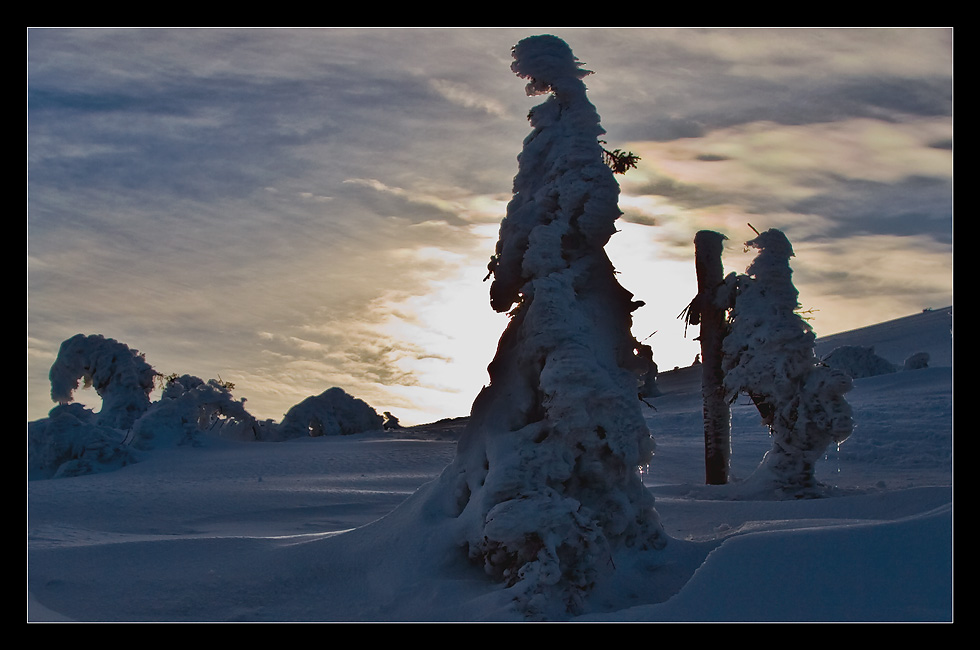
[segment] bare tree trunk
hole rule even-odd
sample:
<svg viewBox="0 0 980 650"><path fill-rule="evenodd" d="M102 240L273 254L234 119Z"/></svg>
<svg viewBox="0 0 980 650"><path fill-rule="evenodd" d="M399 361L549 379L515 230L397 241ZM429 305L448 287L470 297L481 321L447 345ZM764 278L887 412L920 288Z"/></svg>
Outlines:
<svg viewBox="0 0 980 650"><path fill-rule="evenodd" d="M705 468L706 484L719 485L728 483L731 451L731 414L723 386L722 353L725 319L725 308L716 304L715 298L718 288L724 281L721 257L725 235L711 231L699 231L695 237L695 257L698 282L698 295L695 301L695 310L700 321L700 336L702 371L702 387L705 451Z"/></svg>

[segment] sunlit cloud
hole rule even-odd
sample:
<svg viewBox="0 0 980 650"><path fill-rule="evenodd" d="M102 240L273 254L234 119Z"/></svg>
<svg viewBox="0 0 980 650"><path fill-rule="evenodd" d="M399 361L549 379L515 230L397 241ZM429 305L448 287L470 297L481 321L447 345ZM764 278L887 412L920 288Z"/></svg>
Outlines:
<svg viewBox="0 0 980 650"><path fill-rule="evenodd" d="M813 324L818 333L832 333L856 328L871 322L879 322L915 313L926 308L940 308L948 305L952 294L953 273L948 247L926 236L865 235L839 240L812 242L794 245L796 256L793 261L794 277L805 307L817 309ZM847 291L841 291L842 286L852 287Z"/></svg>
<svg viewBox="0 0 980 650"><path fill-rule="evenodd" d="M701 137L663 143L649 142L629 143L629 149L641 155L641 167L624 180L624 208L627 220L654 222L663 228L666 241L687 242L697 229L742 229L750 222L757 228L779 227L792 238L845 237L851 233L878 232L906 235L911 224L934 218L949 226L940 226L936 236L949 241L951 204L952 159L950 150L932 146L950 131L948 122L931 117L894 125L865 119L792 127L763 122L719 130Z"/></svg>
<svg viewBox="0 0 980 650"><path fill-rule="evenodd" d="M260 359L244 372L256 372L247 381L250 386L277 385L280 392L254 404L254 408L272 415L310 394L337 384L384 410L398 410L405 424L422 422L434 412L464 414L487 377L486 370L497 340L505 325L505 319L491 311L477 268L461 263L460 270L428 282L422 292L391 292L364 305L355 313L313 316L297 336L261 333L266 364ZM397 252L404 262L430 263L433 257L442 258L442 263L459 262L458 255L433 248Z"/></svg>

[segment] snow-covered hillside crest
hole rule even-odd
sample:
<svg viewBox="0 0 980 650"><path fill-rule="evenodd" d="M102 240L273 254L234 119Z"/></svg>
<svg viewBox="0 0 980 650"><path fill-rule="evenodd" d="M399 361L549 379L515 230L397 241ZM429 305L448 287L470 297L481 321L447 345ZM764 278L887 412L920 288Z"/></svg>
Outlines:
<svg viewBox="0 0 980 650"><path fill-rule="evenodd" d="M798 292L793 284L789 260L794 254L791 244L781 231L771 228L745 244L760 251L743 276L730 275L727 282L737 288L730 319L730 330L723 341L725 385L730 400L743 392L750 395L771 431L773 446L754 475L748 479L742 489L799 497L812 493L818 487L814 477L814 465L831 443L844 441L853 430L852 410L844 396L852 387L852 378L843 371L821 364L814 353L815 335L809 325L799 314Z"/></svg>
<svg viewBox="0 0 980 650"><path fill-rule="evenodd" d="M619 186L602 160L598 114L585 95L584 72L566 43L551 35L525 38L514 49L513 71L530 80L528 94L552 93L529 115L534 131L525 139L512 199L500 228L497 252L489 267L494 277L490 293L493 309L504 312L516 304L489 369L491 382L476 399L456 457L440 479L449 498L448 511L458 518L460 536L472 560L483 565L487 573L510 585L516 601L529 616L563 616L575 611L601 572L612 570L611 554L620 547L658 548L666 541L651 495L642 483L637 468L650 460L654 445L637 399L638 379L632 368L636 343L630 332L633 296L619 285L603 248L615 229Z"/></svg>

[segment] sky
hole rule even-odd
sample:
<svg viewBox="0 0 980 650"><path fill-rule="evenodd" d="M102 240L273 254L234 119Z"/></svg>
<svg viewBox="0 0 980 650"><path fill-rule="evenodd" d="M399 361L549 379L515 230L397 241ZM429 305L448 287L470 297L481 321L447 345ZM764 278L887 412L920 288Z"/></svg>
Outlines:
<svg viewBox="0 0 980 650"><path fill-rule="evenodd" d="M336 386L411 425L466 414L481 387L507 317L489 308L487 266L508 203L531 108L544 99L525 95L525 82L510 71L511 47L524 37L546 33L562 37L592 74L584 79L601 119L608 148L636 152L640 166L620 176L620 230L606 247L622 285L647 304L634 313L634 335L652 346L661 370L690 365L698 351L697 332L677 318L696 292L693 237L702 228L726 234L725 270L743 272L753 257L742 245L758 230L780 228L794 245L794 280L817 335L826 335L952 304L952 28L511 28L27 29L27 253L28 421L44 417L52 406L48 374L61 342L76 334L101 334L139 350L157 371L231 381L253 416L277 420L298 401ZM75 399L98 410L100 401L92 389L78 389Z"/></svg>

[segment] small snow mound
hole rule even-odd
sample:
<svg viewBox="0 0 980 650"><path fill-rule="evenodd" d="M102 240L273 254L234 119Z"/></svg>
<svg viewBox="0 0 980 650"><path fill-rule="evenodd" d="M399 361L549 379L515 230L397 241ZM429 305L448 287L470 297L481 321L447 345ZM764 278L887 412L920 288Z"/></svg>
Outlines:
<svg viewBox="0 0 980 650"><path fill-rule="evenodd" d="M822 362L829 367L843 371L855 379L876 376L896 372L896 368L892 363L874 353L874 347L865 347L853 345L838 347L822 358Z"/></svg>
<svg viewBox="0 0 980 650"><path fill-rule="evenodd" d="M385 419L365 402L350 395L340 388L333 387L316 396L312 396L293 406L286 414L279 426L278 436L281 440L305 436L340 435L347 435L382 429Z"/></svg>
<svg viewBox="0 0 980 650"><path fill-rule="evenodd" d="M928 367L930 356L927 352L917 352L908 357L905 361L903 367L903 371L923 369Z"/></svg>

